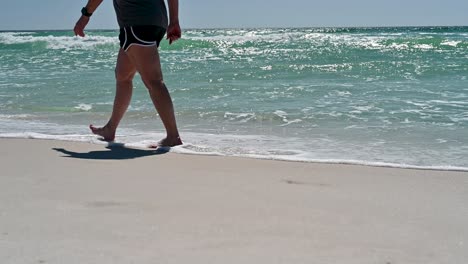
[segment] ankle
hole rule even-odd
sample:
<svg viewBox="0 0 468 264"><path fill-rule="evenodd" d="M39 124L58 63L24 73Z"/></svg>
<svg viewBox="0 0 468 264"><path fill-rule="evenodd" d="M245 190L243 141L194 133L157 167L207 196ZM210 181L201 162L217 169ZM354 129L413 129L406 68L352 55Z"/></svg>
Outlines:
<svg viewBox="0 0 468 264"><path fill-rule="evenodd" d="M180 136L177 132L176 134L167 134L166 137L168 139L179 139L180 141Z"/></svg>
<svg viewBox="0 0 468 264"><path fill-rule="evenodd" d="M111 122L108 122L104 127L105 129L109 129L110 130L115 131L117 127L117 125Z"/></svg>

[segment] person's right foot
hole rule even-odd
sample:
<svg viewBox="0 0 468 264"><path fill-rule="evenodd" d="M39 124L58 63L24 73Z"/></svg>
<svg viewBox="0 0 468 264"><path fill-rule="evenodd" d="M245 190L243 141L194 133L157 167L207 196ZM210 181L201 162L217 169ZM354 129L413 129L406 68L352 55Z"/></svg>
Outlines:
<svg viewBox="0 0 468 264"><path fill-rule="evenodd" d="M99 136L103 137L102 140L107 141L113 141L115 138L115 130L110 129L107 125L103 127L99 128L95 127L92 125L89 126L89 127L93 134L99 135Z"/></svg>
<svg viewBox="0 0 468 264"><path fill-rule="evenodd" d="M178 137L171 137L173 138L167 137L159 141L158 143L149 145L148 147L150 148L167 147L172 147L180 145L184 144L183 143L180 138L180 137L176 136Z"/></svg>

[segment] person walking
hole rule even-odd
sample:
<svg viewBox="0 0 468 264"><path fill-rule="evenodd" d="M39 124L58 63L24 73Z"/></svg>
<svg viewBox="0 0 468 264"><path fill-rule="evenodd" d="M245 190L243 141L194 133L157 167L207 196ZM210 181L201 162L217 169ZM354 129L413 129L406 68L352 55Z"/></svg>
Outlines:
<svg viewBox="0 0 468 264"><path fill-rule="evenodd" d="M115 71L116 85L116 92L111 117L105 126L101 127L90 126L92 133L101 136L107 141L114 141L117 128L131 101L133 86L133 79L137 71L140 75L143 82L149 92L150 97L162 121L166 131L166 137L158 142L156 146L170 147L182 144L177 127L172 100L163 79L158 49L159 45L165 34L170 44L181 37L178 13L178 0L168 0L169 18L164 0L113 0L114 7L120 29L119 39L121 44L117 59ZM74 34L85 38L84 30L94 12L104 0L88 0L87 5L81 9L81 15L74 28Z"/></svg>

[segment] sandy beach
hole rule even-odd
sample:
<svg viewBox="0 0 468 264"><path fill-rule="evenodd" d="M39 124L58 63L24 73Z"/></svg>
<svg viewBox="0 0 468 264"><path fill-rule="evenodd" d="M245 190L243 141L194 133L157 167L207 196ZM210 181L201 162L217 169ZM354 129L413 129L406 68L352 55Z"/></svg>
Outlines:
<svg viewBox="0 0 468 264"><path fill-rule="evenodd" d="M214 156L188 155L96 145L76 142L17 139L0 139L0 259L3 264L49 263L66 264L77 263L244 263L380 263L384 264L395 263L468 263L468 173L290 162Z"/></svg>

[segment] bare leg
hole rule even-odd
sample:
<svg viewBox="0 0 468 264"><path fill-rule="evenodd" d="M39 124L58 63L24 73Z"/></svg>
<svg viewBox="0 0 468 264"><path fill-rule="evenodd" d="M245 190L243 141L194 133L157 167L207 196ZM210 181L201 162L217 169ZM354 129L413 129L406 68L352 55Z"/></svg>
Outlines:
<svg viewBox="0 0 468 264"><path fill-rule="evenodd" d="M158 51L156 46L145 47L136 45L131 47L127 50L127 54L135 66L149 92L152 101L166 129L167 136L158 143L158 146L174 146L182 144L177 127L172 100L163 79L160 62Z"/></svg>
<svg viewBox="0 0 468 264"><path fill-rule="evenodd" d="M136 69L132 62L124 51L120 49L117 60L117 63L115 71L116 81L116 94L115 96L112 114L107 124L103 127L97 128L90 124L90 128L93 133L102 136L104 140L109 141L113 141L115 137L116 130L128 107L130 103L132 95L133 86L132 81L136 71Z"/></svg>

